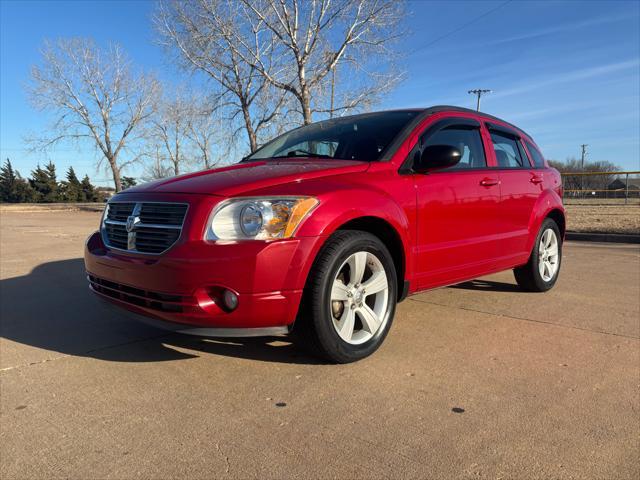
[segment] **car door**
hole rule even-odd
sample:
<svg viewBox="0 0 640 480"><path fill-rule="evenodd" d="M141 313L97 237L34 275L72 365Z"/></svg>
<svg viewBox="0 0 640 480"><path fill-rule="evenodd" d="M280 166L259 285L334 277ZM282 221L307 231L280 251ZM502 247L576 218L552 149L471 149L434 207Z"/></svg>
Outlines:
<svg viewBox="0 0 640 480"><path fill-rule="evenodd" d="M498 173L487 168L487 156L478 121L470 118L449 117L429 126L423 134L410 154L414 156L430 145L451 145L459 149L462 155L461 161L453 167L424 174L414 173L417 201L417 213L416 284L420 289L453 283L474 277L489 270L492 261L497 254L495 225L500 193Z"/></svg>
<svg viewBox="0 0 640 480"><path fill-rule="evenodd" d="M544 170L534 168L523 147L520 135L511 129L487 124L494 152L497 171L500 181L501 198L499 210L500 226L500 238L499 242L500 262L506 264L522 261L528 259L527 242L529 235L529 225L535 204L543 189L544 175Z"/></svg>

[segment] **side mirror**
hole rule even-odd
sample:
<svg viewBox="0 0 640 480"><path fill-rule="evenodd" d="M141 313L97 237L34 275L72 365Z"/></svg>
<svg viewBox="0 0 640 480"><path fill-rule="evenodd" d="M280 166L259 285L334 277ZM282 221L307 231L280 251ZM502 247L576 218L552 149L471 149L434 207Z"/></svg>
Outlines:
<svg viewBox="0 0 640 480"><path fill-rule="evenodd" d="M462 155L459 149L449 145L431 145L424 149L414 163L413 167L413 171L417 173L426 173L430 171L447 168L456 165L461 159Z"/></svg>

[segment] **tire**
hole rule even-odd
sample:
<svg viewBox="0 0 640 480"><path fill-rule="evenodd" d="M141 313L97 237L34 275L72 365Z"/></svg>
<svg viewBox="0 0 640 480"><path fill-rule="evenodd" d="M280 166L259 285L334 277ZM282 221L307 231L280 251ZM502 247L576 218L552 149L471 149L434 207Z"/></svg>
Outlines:
<svg viewBox="0 0 640 480"><path fill-rule="evenodd" d="M334 363L349 363L365 358L377 350L384 340L392 324L397 300L397 281L395 267L391 256L384 244L375 236L364 231L346 230L334 233L327 241L316 258L309 275L294 332L314 353Z"/></svg>
<svg viewBox="0 0 640 480"><path fill-rule="evenodd" d="M533 249L527 264L514 269L514 274L516 281L521 288L526 291L537 292L545 292L552 288L555 284L558 278L560 270L562 258L562 239L559 228L554 220L547 218L543 222L536 238ZM554 251L553 247L554 243L556 255L551 255ZM546 258L547 266L543 265Z"/></svg>

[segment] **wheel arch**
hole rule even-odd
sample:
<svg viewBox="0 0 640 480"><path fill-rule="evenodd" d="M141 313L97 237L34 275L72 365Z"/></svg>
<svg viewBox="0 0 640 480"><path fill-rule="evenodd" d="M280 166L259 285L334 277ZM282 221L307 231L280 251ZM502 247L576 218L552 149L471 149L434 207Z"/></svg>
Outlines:
<svg viewBox="0 0 640 480"><path fill-rule="evenodd" d="M370 216L363 216L349 220L338 227L335 231L344 230L355 230L367 232L379 238L388 250L391 255L396 271L398 300L402 299L405 288L404 288L406 268L406 256L403 242L401 237L397 230L388 222L380 217Z"/></svg>
<svg viewBox="0 0 640 480"><path fill-rule="evenodd" d="M542 223L546 218L552 218L558 224L563 238L566 230L566 215L561 199L555 191L549 189L544 191L538 199L531 213L528 229L529 231L529 236L526 248L528 252L532 249L539 230Z"/></svg>
<svg viewBox="0 0 640 480"><path fill-rule="evenodd" d="M550 218L555 221L559 228L562 237L564 240L566 229L566 218L564 213L565 212L557 208L555 208L548 212L545 218Z"/></svg>

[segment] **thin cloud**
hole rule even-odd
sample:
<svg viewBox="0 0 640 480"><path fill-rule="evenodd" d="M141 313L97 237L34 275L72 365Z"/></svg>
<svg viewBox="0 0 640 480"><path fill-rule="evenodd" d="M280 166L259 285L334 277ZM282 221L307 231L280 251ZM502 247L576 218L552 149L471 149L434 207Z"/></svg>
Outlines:
<svg viewBox="0 0 640 480"><path fill-rule="evenodd" d="M626 15L614 15L607 17L598 17L577 21L573 23L564 23L560 25L548 27L508 37L500 38L486 42L466 42L456 45L450 45L443 48L439 48L423 51L423 47L418 48L408 55L413 55L419 53L425 56L462 50L467 51L470 49L484 48L503 44L544 37L575 30L612 23L627 21L631 19L638 19L638 14Z"/></svg>
<svg viewBox="0 0 640 480"><path fill-rule="evenodd" d="M501 111L499 115L516 121L530 120L536 118L550 118L558 115L577 112L602 107L610 107L613 105L638 105L640 97L636 96L629 96L615 99L607 98L600 100L585 100L583 99L569 103L565 103L558 105L554 105L546 108L534 109L526 109L522 111L510 112Z"/></svg>
<svg viewBox="0 0 640 480"><path fill-rule="evenodd" d="M628 20L637 17L637 15L616 15L618 16L602 17L598 17L580 21L569 24L564 24L556 26L544 28L539 30L512 36L485 43L484 46L490 46L542 37L556 34L609 23L613 23Z"/></svg>
<svg viewBox="0 0 640 480"><path fill-rule="evenodd" d="M640 58L635 59L618 62L561 74L547 76L546 78L511 88L512 89L501 90L492 95L495 98L501 98L520 94L543 88L565 83L596 77L634 68L640 67Z"/></svg>

